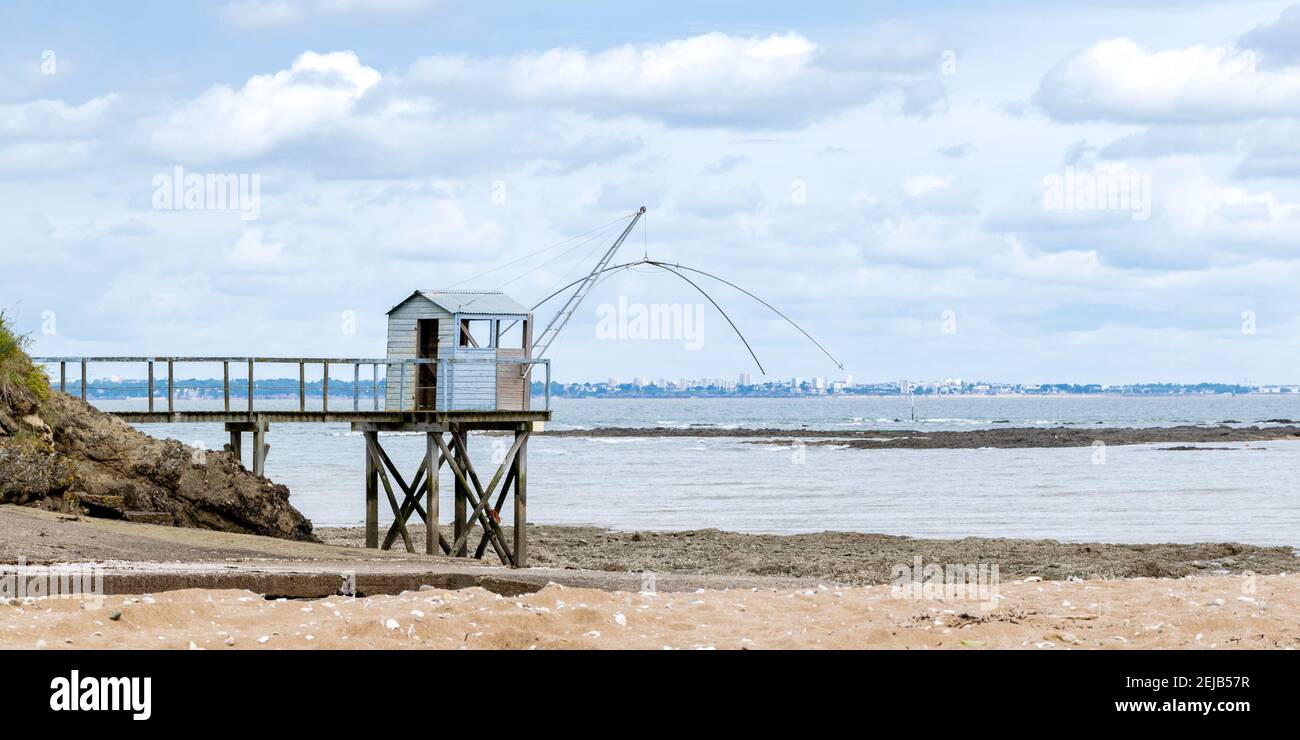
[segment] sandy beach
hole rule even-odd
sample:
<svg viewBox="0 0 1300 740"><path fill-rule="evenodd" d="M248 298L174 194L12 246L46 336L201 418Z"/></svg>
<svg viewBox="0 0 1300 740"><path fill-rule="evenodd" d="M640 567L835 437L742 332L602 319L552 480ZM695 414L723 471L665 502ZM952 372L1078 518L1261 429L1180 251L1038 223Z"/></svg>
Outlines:
<svg viewBox="0 0 1300 740"><path fill-rule="evenodd" d="M1281 576L1053 582L1019 581L1002 584L991 608L979 601L897 598L888 586L837 588L823 584L797 590L736 589L682 593L638 593L548 586L535 593L506 597L477 588L450 591L434 589L362 598L333 597L313 600L269 600L248 591L191 589L150 595L108 597L99 609L87 609L75 601L46 600L0 606L0 647L27 649L91 648L258 649L340 648L344 649L489 648L773 649L780 648L998 649L1233 648L1268 649L1300 647L1300 577Z"/></svg>

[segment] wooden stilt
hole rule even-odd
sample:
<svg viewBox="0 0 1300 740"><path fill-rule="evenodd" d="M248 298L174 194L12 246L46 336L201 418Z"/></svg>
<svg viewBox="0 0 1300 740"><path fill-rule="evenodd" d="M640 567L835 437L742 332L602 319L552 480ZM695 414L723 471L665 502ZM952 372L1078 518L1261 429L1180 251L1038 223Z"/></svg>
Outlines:
<svg viewBox="0 0 1300 740"><path fill-rule="evenodd" d="M426 505L426 554L438 554L439 522L438 478L440 466L440 452L434 440L434 432L428 432L426 436Z"/></svg>
<svg viewBox="0 0 1300 740"><path fill-rule="evenodd" d="M461 535L468 531L467 512L467 501L468 485L462 476L456 476L454 492L454 517L453 538L463 544L458 548L454 548L452 553L453 557L465 557L468 553L468 549ZM467 433L460 430L458 424L451 427L454 451L453 456L462 469L465 455Z"/></svg>
<svg viewBox="0 0 1300 740"><path fill-rule="evenodd" d="M266 444L265 439L268 425L263 421L259 420L254 423L252 433L253 455L253 463L252 472L258 476L263 476L265 472L265 461L269 451L269 445Z"/></svg>
<svg viewBox="0 0 1300 740"><path fill-rule="evenodd" d="M230 447L231 453L242 465L242 432L234 429L229 430L230 438Z"/></svg>
<svg viewBox="0 0 1300 740"><path fill-rule="evenodd" d="M514 501L513 524L514 544L513 563L514 567L527 567L526 497L527 442L529 431L516 431L516 444L519 448L514 460L513 467L515 472L514 481Z"/></svg>
<svg viewBox="0 0 1300 740"><path fill-rule="evenodd" d="M366 548L378 548L379 544L378 529L378 472L376 464L369 451L370 446L378 444L378 432L366 430L363 434L366 442L365 459L365 485L366 507L365 544Z"/></svg>

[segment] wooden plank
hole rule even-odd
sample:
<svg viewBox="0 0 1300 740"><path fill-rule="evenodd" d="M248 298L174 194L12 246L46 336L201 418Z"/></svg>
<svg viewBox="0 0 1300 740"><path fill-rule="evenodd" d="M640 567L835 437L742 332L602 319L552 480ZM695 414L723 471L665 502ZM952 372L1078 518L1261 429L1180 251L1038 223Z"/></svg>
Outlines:
<svg viewBox="0 0 1300 740"><path fill-rule="evenodd" d="M464 449L457 443L457 457L453 455L442 440L440 435L435 435L435 440L447 461L457 481L464 489L466 498L472 502L477 508L477 502L470 490L470 485L466 473L472 470ZM499 527L494 527L491 519L485 514L480 514L480 523L485 532L490 532L492 545L502 563L508 565L512 564L512 557L500 533ZM457 442L457 435L453 433L453 442ZM459 557L464 555L456 555L456 551L452 550L451 554ZM466 464L465 469L461 467L462 462Z"/></svg>
<svg viewBox="0 0 1300 740"><path fill-rule="evenodd" d="M517 435L514 443L486 488L481 487L475 476L474 484L477 489L480 500L469 517L471 520L478 519L491 503L491 495L502 478L513 467L515 456L526 438ZM457 537L453 544L453 550L460 550L464 544L470 532L466 531Z"/></svg>
<svg viewBox="0 0 1300 740"><path fill-rule="evenodd" d="M496 518L499 522L501 512L505 501L513 491L514 482L517 471L516 467L512 466L504 481L496 502L493 507ZM481 559L490 540L490 536L487 532L483 532L474 555L475 559Z"/></svg>
<svg viewBox="0 0 1300 740"><path fill-rule="evenodd" d="M492 532L492 544L503 564L510 566L513 562L513 557L507 544L499 524L485 512L486 502L481 506L475 495L475 491L481 496L484 490L469 456L467 446L467 434L463 431L457 442L460 448L463 471L468 478L465 495L468 502L477 516L478 521L484 530Z"/></svg>

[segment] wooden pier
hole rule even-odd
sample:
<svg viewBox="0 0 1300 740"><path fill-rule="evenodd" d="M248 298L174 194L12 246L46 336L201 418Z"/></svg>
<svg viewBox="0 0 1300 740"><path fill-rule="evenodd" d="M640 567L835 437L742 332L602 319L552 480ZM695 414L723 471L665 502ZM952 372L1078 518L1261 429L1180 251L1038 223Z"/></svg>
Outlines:
<svg viewBox="0 0 1300 740"><path fill-rule="evenodd" d="M518 568L527 566L527 444L531 433L550 420L550 361L508 356L497 358L416 357L399 359L244 357L36 357L34 362L58 367L57 388L68 393L67 371L70 364L80 372L79 396L87 401L89 367L93 364L147 364L146 409L108 412L131 424L221 423L230 436L229 451L242 461L245 433L250 434L251 472L263 476L269 447L266 438L272 424L323 423L347 424L364 439L366 547L391 549L399 539L408 553L418 550L407 526L414 516L425 524L425 553L482 558L490 547L503 564ZM175 369L178 364L222 365L222 409L213 410L177 409ZM499 375L522 387L516 408L455 408L469 405L453 396L458 373L481 377L483 365L491 365L494 388ZM268 409L257 404L256 366L261 365L298 366L298 409ZM512 434L513 444L485 483L470 455L469 434L482 431ZM401 474L381 444L381 432L425 433L425 456L409 477ZM454 481L451 542L439 532L438 474L446 465ZM352 393L333 409L329 391L330 367L353 367ZM538 364L545 370L544 408L529 409L528 392L532 369ZM306 368L317 364L322 368L320 408L308 408ZM379 516L381 489L394 518L381 539ZM361 368L370 365L370 409L362 408ZM507 538L500 516L508 498L512 501L513 535ZM418 377L440 380L443 391L419 385ZM247 367L247 378L231 380L230 366ZM165 392L161 395L156 370L165 367ZM232 403L232 391L247 393L246 403ZM395 408L379 406L381 393L396 403ZM469 542L475 525L482 530L476 543ZM421 373L422 365L436 366L436 372ZM400 391L394 394L389 387L395 378ZM380 387L380 367L384 367L384 388Z"/></svg>

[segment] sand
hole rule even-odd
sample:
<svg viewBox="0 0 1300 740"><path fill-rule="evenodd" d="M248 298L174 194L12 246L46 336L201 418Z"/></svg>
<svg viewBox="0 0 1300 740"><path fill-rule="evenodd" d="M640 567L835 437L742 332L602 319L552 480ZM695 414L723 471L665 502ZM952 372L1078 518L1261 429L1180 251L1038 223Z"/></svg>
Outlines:
<svg viewBox="0 0 1300 740"><path fill-rule="evenodd" d="M31 600L0 606L0 648L173 648L177 649L392 648L623 648L646 649L901 648L913 649L1280 648L1300 648L1300 577L1293 575L1246 577L1229 576L1105 581L1003 582L993 602L895 598L888 586L837 588L825 585L796 590L725 590L690 593L635 593L549 586L535 593L507 598L481 589L427 590L361 598L333 597L314 600L269 600L247 591L193 589L130 597L106 597L98 610L70 600Z"/></svg>

